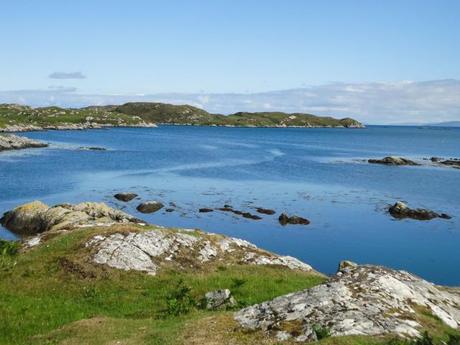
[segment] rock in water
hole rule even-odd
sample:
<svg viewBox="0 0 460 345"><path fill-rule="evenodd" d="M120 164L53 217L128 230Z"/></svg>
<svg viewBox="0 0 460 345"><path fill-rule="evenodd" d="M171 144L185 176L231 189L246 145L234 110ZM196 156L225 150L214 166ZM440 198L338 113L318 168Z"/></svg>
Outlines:
<svg viewBox="0 0 460 345"><path fill-rule="evenodd" d="M152 213L157 211L164 207L164 206L161 202L155 201L148 201L138 205L136 209L140 212L143 213Z"/></svg>
<svg viewBox="0 0 460 345"><path fill-rule="evenodd" d="M86 202L75 205L65 204L58 205L51 207L39 201L35 201L30 203L22 205L10 211L6 212L0 220L0 224L9 230L20 235L32 235L47 231L65 230L84 226L105 226L117 223L142 223L144 222L121 211L113 209L102 203Z"/></svg>
<svg viewBox="0 0 460 345"><path fill-rule="evenodd" d="M118 200L125 202L128 202L132 200L138 196L137 194L129 192L122 192L114 195L114 197Z"/></svg>
<svg viewBox="0 0 460 345"><path fill-rule="evenodd" d="M401 219L406 218L421 220L430 220L434 218L438 218L449 219L452 217L444 213L439 214L431 210L418 208L419 209L412 209L408 207L405 203L399 201L392 205L389 209L389 213L395 218Z"/></svg>
<svg viewBox="0 0 460 345"><path fill-rule="evenodd" d="M206 213L213 212L213 209L209 208L200 208L199 211L201 213Z"/></svg>
<svg viewBox="0 0 460 345"><path fill-rule="evenodd" d="M388 156L381 159L370 159L369 158L368 163L377 164L392 165L401 166L405 165L414 166L421 165L411 160L401 157L392 156Z"/></svg>
<svg viewBox="0 0 460 345"><path fill-rule="evenodd" d="M206 293L205 296L206 308L210 310L222 309L235 306L236 302L231 293L230 289L223 289Z"/></svg>
<svg viewBox="0 0 460 345"><path fill-rule="evenodd" d="M276 213L276 211L270 209L262 208L258 207L260 208L256 208L256 211L259 213L268 215L272 215Z"/></svg>
<svg viewBox="0 0 460 345"><path fill-rule="evenodd" d="M310 224L310 221L308 219L297 216L296 215L292 216L288 216L287 214L283 213L279 216L279 223L284 226L284 225L291 224L295 224L306 225Z"/></svg>
<svg viewBox="0 0 460 345"><path fill-rule="evenodd" d="M418 337L422 328L416 314L425 309L452 328L460 327L460 294L451 292L445 288L436 286L404 271L397 271L378 266L360 265L349 262L340 266L343 268L327 282L313 288L279 297L269 301L243 309L235 314L235 319L243 328L253 330L264 330L275 336L282 336L286 338L293 338L297 341L316 341L318 328L325 329L333 336L360 335L377 336L375 335L393 334L405 337Z"/></svg>

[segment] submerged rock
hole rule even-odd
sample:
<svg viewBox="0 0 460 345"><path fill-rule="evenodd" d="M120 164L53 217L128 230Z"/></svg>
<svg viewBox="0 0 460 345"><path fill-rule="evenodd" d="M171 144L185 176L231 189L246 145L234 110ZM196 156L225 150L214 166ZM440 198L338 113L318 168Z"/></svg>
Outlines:
<svg viewBox="0 0 460 345"><path fill-rule="evenodd" d="M13 135L0 134L0 151L9 150L13 150L29 148L34 148L47 147L48 144L38 141L34 140L24 137Z"/></svg>
<svg viewBox="0 0 460 345"><path fill-rule="evenodd" d="M90 146L92 147L79 147L79 150L94 151L105 151L108 149L101 147L94 147Z"/></svg>
<svg viewBox="0 0 460 345"><path fill-rule="evenodd" d="M239 215L245 218L254 220L258 220L262 219L262 218L256 215L251 214L251 213L233 209L232 206L228 205L224 205L224 207L220 208L217 209L224 212L230 212L234 214Z"/></svg>
<svg viewBox="0 0 460 345"><path fill-rule="evenodd" d="M405 218L409 218L419 220L430 220L434 218L439 218L448 219L452 218L450 216L444 213L439 214L431 210L418 208L414 209L409 208L405 203L399 201L392 205L388 210L391 215L395 218L401 219Z"/></svg>
<svg viewBox="0 0 460 345"><path fill-rule="evenodd" d="M227 265L238 264L283 266L290 269L299 270L308 272L313 271L312 267L292 257L277 255L258 248L254 245L246 241L214 234L208 234L200 232L173 231L165 229L156 229L142 232L126 232L94 236L86 245L92 252L92 259L94 263L106 265L116 269L142 271L154 275L163 267L176 270L206 269L207 265Z"/></svg>
<svg viewBox="0 0 460 345"><path fill-rule="evenodd" d="M456 168L460 168L460 159L449 159L445 160L438 162L443 165L450 166Z"/></svg>
<svg viewBox="0 0 460 345"><path fill-rule="evenodd" d="M152 213L157 211L164 207L164 206L161 202L157 201L146 201L148 202L144 202L138 205L136 209L140 212L143 213Z"/></svg>
<svg viewBox="0 0 460 345"><path fill-rule="evenodd" d="M129 192L122 192L114 195L114 199L115 197L116 199L124 202L128 202L132 200L138 196L138 194Z"/></svg>
<svg viewBox="0 0 460 345"><path fill-rule="evenodd" d="M256 211L259 213L268 215L272 215L276 213L276 211L269 209L258 207L260 208L256 208Z"/></svg>
<svg viewBox="0 0 460 345"><path fill-rule="evenodd" d="M9 230L20 235L32 235L43 232L48 231L66 230L78 227L95 226L105 226L117 223L142 223L144 222L121 211L113 209L102 203L86 202L75 205L66 204L62 204L51 207L39 201L35 201L30 203L22 205L10 211L6 212L0 220L0 224Z"/></svg>
<svg viewBox="0 0 460 345"><path fill-rule="evenodd" d="M235 319L243 328L253 330L265 330L274 337L281 336L285 339L293 338L298 341L316 341L318 329L326 330L331 336L364 335L370 336L392 334L404 337L419 337L422 325L417 317L419 312L425 310L438 318L447 325L453 328L460 328L460 294L452 292L445 288L436 286L422 279L403 271L397 271L378 266L356 264L349 262L340 265L341 270L327 282L315 287L276 298L272 300L243 309L235 314Z"/></svg>
<svg viewBox="0 0 460 345"><path fill-rule="evenodd" d="M369 158L368 163L376 164L393 165L401 166L405 165L414 166L420 165L420 164L408 159L402 157L392 156L388 156L381 159L370 159Z"/></svg>
<svg viewBox="0 0 460 345"><path fill-rule="evenodd" d="M199 211L201 213L206 213L213 212L213 209L209 208L200 208Z"/></svg>
<svg viewBox="0 0 460 345"><path fill-rule="evenodd" d="M296 215L292 216L288 216L287 214L283 213L279 216L279 223L284 226L284 225L291 224L307 225L311 223L310 222L308 219L297 216Z"/></svg>
<svg viewBox="0 0 460 345"><path fill-rule="evenodd" d="M233 307L237 304L229 289L218 290L209 292L205 294L205 298L206 308L210 310L225 309L223 308Z"/></svg>

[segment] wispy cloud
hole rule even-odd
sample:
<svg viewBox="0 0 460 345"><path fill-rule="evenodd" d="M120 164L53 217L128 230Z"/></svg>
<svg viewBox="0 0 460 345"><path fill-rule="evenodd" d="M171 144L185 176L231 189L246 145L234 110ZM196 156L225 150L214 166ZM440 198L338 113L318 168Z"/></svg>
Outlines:
<svg viewBox="0 0 460 345"><path fill-rule="evenodd" d="M174 93L130 95L96 95L77 93L73 88L63 88L43 90L0 91L0 102L11 103L22 103L34 106L56 105L76 107L92 105L118 104L130 101L152 101L176 104L188 104L203 108L211 112L226 114L238 111L271 111L302 112L339 117L353 117L363 122L373 124L422 123L460 120L460 80L451 79L420 82L403 81L388 83L338 83L294 89L257 93L244 94L240 93L226 94L198 93L194 94L182 93Z"/></svg>
<svg viewBox="0 0 460 345"><path fill-rule="evenodd" d="M47 76L51 79L84 79L87 77L81 72L54 72Z"/></svg>

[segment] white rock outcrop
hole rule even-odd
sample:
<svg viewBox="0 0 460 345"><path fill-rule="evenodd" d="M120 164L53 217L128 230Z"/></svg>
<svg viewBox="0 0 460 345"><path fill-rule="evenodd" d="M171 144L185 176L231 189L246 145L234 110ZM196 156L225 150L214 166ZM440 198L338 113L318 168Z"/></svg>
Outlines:
<svg viewBox="0 0 460 345"><path fill-rule="evenodd" d="M243 309L235 314L236 321L245 329L258 330L265 330L279 339L293 338L298 341L316 341L318 328L327 329L331 336L395 334L404 337L419 337L422 326L417 315L423 310L428 311L452 328L460 328L460 293L437 286L404 271L397 271L378 266L358 265L346 261L339 269L338 273L328 281L316 287L276 298L271 301L266 302Z"/></svg>
<svg viewBox="0 0 460 345"><path fill-rule="evenodd" d="M207 264L218 263L222 265L235 264L266 265L275 265L308 272L313 271L312 267L294 258L286 256L280 256L260 249L246 241L215 234L210 234L197 231L193 232L173 231L159 228L140 232L118 233L94 236L85 246L93 251L92 260L98 264L102 264L118 269L143 271L154 275L163 267L173 267L177 269L202 268Z"/></svg>

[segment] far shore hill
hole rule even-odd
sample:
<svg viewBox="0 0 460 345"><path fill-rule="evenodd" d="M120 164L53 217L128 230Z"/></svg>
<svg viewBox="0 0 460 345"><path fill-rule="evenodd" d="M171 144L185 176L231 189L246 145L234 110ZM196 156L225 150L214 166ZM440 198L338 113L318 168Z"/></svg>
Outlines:
<svg viewBox="0 0 460 345"><path fill-rule="evenodd" d="M157 125L182 125L205 126L250 127L320 127L343 128L361 128L365 126L355 119L349 118L338 119L331 117L326 117L303 113L263 112L238 112L230 115L214 114L190 105L176 105L161 103L144 102L140 103L127 103L122 105L92 106L81 108L62 108L57 106L34 108L28 106L15 104L0 104L0 132L14 132L55 129L80 129L110 127L153 127Z"/></svg>

